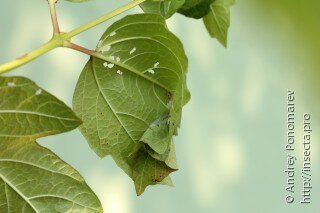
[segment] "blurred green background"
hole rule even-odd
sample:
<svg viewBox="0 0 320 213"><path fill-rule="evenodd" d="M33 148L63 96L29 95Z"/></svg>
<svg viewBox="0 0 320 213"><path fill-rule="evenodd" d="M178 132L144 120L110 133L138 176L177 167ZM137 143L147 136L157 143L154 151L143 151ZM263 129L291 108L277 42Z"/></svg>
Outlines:
<svg viewBox="0 0 320 213"><path fill-rule="evenodd" d="M185 107L180 135L176 139L177 158L181 169L172 175L176 188L163 186L149 187L141 197L136 197L132 181L117 167L110 157L99 159L90 149L82 135L77 130L67 134L41 139L40 144L50 148L79 171L99 197L107 213L163 213L193 212L210 213L216 212L229 213L309 212L319 212L320 185L319 156L319 111L320 29L320 2L315 0L238 0L237 5L231 8L232 19L228 48L224 49L216 40L210 39L204 28L202 21L187 19L180 15L176 15L168 21L169 28L181 38L190 61L188 81L192 96L191 102ZM0 7L0 63L13 59L40 45L51 37L51 25L46 0L2 0ZM35 61L8 74L27 76L71 106L72 95L79 75L88 57L79 53L64 49L57 49ZM296 170L295 204L289 205L285 203L286 163L286 153L283 148L286 141L286 98L287 88L296 92L296 155L298 159ZM62 30L69 30L124 4L130 0L97 0L82 4L73 4L59 0L58 13ZM306 111L312 115L312 184L311 205L300 205L301 184L300 171L302 163L302 116ZM75 42L93 49L104 30L120 16L75 38ZM137 8L127 13L141 12Z"/></svg>

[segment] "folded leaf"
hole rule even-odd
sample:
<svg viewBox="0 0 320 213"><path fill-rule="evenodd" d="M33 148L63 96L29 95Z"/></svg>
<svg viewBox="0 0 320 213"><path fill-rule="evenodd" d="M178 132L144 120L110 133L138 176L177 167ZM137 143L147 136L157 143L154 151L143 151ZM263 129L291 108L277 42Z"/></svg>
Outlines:
<svg viewBox="0 0 320 213"><path fill-rule="evenodd" d="M81 122L75 115L70 108L26 78L18 77L0 77L0 212L102 212L101 204L98 199L87 185L79 173L49 150L37 144L35 140L40 137L65 132L77 127Z"/></svg>
<svg viewBox="0 0 320 213"><path fill-rule="evenodd" d="M215 0L210 6L210 11L203 19L205 25L211 37L217 38L220 43L226 47L227 43L228 29L230 25L230 6L231 6L236 2L233 0Z"/></svg>
<svg viewBox="0 0 320 213"><path fill-rule="evenodd" d="M160 153L166 151L173 136L180 124L182 108L189 99L190 95L186 85L186 79L187 61L182 44L167 28L164 17L154 14L139 14L125 17L109 27L100 40L97 50L102 54L101 59L91 58L85 67L79 79L74 96L73 104L75 112L84 121L80 129L87 139L93 150L101 157L111 155L115 161L135 182L137 194L141 194L145 187L160 182L167 177L169 173L176 170L166 165L163 161L153 158L145 148L147 143ZM152 177L146 177L145 174L154 174L155 170L162 176ZM141 175L141 169L145 163L154 167L148 166ZM155 127L161 123L160 128Z"/></svg>
<svg viewBox="0 0 320 213"><path fill-rule="evenodd" d="M177 12L182 5L184 4L185 0L149 0L139 5L145 13L153 13L162 15L165 18L170 18L173 14Z"/></svg>
<svg viewBox="0 0 320 213"><path fill-rule="evenodd" d="M142 150L141 150L135 154L132 158L131 162L133 162L132 166L133 170L132 178L134 181L137 195L141 195L145 190L145 188L149 185L154 185L160 183L172 172L176 170L169 167L163 162L157 160L153 158L146 152Z"/></svg>
<svg viewBox="0 0 320 213"><path fill-rule="evenodd" d="M167 166L173 169L178 169L178 167L176 159L175 150L174 145L172 140L171 140L167 149L164 153L160 154L156 152L152 149L151 149L146 146L146 148L149 154L150 155L154 158L165 163Z"/></svg>

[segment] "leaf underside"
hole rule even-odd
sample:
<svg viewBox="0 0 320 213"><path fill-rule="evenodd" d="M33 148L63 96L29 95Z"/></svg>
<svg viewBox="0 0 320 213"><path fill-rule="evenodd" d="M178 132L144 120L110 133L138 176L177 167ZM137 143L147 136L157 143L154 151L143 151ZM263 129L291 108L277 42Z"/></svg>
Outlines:
<svg viewBox="0 0 320 213"><path fill-rule="evenodd" d="M117 164L134 180L137 194L140 195L148 185L153 185L158 183L172 185L168 175L177 169L172 138L177 132L181 119L182 107L188 102L190 95L186 85L187 59L182 45L178 39L167 29L164 18L155 14L139 14L125 17L109 27L100 40L97 49L102 55L104 59L91 58L86 65L79 79L74 96L73 104L76 114L83 120L83 124L80 128L93 150L101 157L111 155Z"/></svg>
<svg viewBox="0 0 320 213"><path fill-rule="evenodd" d="M102 208L98 199L87 185L79 173L49 150L37 144L35 140L40 137L56 134L68 131L77 127L81 122L67 106L53 96L40 88L31 81L25 78L19 77L0 77L0 212L102 212Z"/></svg>

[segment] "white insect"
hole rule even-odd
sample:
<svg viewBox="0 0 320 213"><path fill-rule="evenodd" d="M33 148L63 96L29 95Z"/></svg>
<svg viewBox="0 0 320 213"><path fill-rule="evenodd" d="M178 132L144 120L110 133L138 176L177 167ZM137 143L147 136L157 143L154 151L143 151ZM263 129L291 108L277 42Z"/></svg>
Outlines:
<svg viewBox="0 0 320 213"><path fill-rule="evenodd" d="M16 86L15 85L15 83L13 82L9 82L6 84L10 87Z"/></svg>
<svg viewBox="0 0 320 213"><path fill-rule="evenodd" d="M110 56L110 59L114 61L115 59L115 57L114 56Z"/></svg>
<svg viewBox="0 0 320 213"><path fill-rule="evenodd" d="M134 53L137 49L135 46L130 52L130 55Z"/></svg>
<svg viewBox="0 0 320 213"><path fill-rule="evenodd" d="M107 68L111 68L110 69L114 67L114 64L111 64L111 63L107 65L109 67Z"/></svg>
<svg viewBox="0 0 320 213"><path fill-rule="evenodd" d="M107 45L102 48L102 52L106 52L110 50L111 48L111 46L109 45Z"/></svg>
<svg viewBox="0 0 320 213"><path fill-rule="evenodd" d="M104 67L107 67L108 65L107 61L106 63L105 61L103 64Z"/></svg>
<svg viewBox="0 0 320 213"><path fill-rule="evenodd" d="M155 72L153 69L149 69L148 72L152 74L156 73Z"/></svg>
<svg viewBox="0 0 320 213"><path fill-rule="evenodd" d="M118 62L120 62L121 58L120 60L120 57L117 57L116 60Z"/></svg>
<svg viewBox="0 0 320 213"><path fill-rule="evenodd" d="M39 95L42 93L42 89L38 89L35 94L36 95L38 96Z"/></svg>
<svg viewBox="0 0 320 213"><path fill-rule="evenodd" d="M112 32L111 34L110 32L110 37L114 36L115 34L116 36L116 32Z"/></svg>
<svg viewBox="0 0 320 213"><path fill-rule="evenodd" d="M123 72L119 70L118 69L117 74L122 75L123 73Z"/></svg>
<svg viewBox="0 0 320 213"><path fill-rule="evenodd" d="M158 67L160 63L158 62L157 61L154 65L154 68L157 68Z"/></svg>

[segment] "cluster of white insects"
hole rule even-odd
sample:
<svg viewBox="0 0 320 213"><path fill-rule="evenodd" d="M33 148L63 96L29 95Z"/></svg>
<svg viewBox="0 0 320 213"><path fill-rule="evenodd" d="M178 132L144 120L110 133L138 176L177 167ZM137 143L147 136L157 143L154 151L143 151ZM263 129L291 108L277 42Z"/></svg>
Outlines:
<svg viewBox="0 0 320 213"><path fill-rule="evenodd" d="M17 85L13 82L8 82L7 85L9 87L14 87ZM42 93L42 89L38 89L35 93L36 96L40 95Z"/></svg>
<svg viewBox="0 0 320 213"><path fill-rule="evenodd" d="M158 67L160 63L158 62L156 62L153 66L153 67L148 69L147 72L153 75L155 73L154 69ZM112 69L115 65L116 64L112 63L104 62L103 65L106 68ZM119 56L112 56L108 57L113 61L116 62L120 62L121 60ZM102 50L104 52L108 52L111 48L111 46L109 45L105 45ZM134 47L129 51L130 56L131 55L137 51L137 49L138 48ZM117 74L122 75L123 75L123 72L121 70L117 70ZM111 37L117 34L115 33L117 32L113 32L108 35ZM100 46L102 42L102 40L100 40L99 45Z"/></svg>

